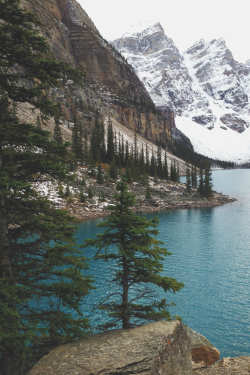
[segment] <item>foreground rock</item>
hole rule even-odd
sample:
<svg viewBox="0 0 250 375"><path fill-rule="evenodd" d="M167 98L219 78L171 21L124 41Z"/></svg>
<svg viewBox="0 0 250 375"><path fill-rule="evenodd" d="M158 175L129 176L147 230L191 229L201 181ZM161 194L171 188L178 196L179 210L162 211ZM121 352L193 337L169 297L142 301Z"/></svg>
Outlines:
<svg viewBox="0 0 250 375"><path fill-rule="evenodd" d="M220 359L220 353L218 349L214 347L212 343L208 341L205 337L193 330L187 327L187 333L191 341L191 352L193 364L193 369L206 366L204 367L210 366Z"/></svg>
<svg viewBox="0 0 250 375"><path fill-rule="evenodd" d="M143 375L150 374L154 375L158 374L165 375L193 375L191 360L191 348L190 341L185 328L181 322L177 321L167 322L161 321L156 323L151 323L143 326L128 330L119 330L98 334L71 344L61 346L53 350L46 356L40 360L30 372L29 375L78 375L139 374Z"/></svg>
<svg viewBox="0 0 250 375"><path fill-rule="evenodd" d="M245 357L242 356L234 358L227 357L229 358L224 358L220 361L208 368L203 368L195 369L194 371L194 375L245 375L249 375L250 371L250 357Z"/></svg>

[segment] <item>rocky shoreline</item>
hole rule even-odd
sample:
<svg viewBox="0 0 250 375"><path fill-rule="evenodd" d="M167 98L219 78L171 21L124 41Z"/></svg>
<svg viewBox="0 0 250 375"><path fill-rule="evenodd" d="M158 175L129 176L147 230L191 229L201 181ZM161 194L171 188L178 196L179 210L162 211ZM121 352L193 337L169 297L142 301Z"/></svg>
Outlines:
<svg viewBox="0 0 250 375"><path fill-rule="evenodd" d="M185 184L181 183L176 183L169 181L159 180L156 184L151 178L149 183L151 195L151 199L146 199L146 185L136 182L129 184L129 191L136 196L136 203L133 210L137 213L144 213L180 209L203 208L211 208L236 201L236 199L214 191L212 197L208 199L202 199L195 188L191 188L191 192L187 192ZM90 186L93 193L93 198L86 198L86 202L82 203L78 199L72 198L65 201L64 206L69 213L81 221L87 220L100 217L107 216L111 212L107 210L107 206L111 204L115 204L113 197L115 190L115 182L108 182L102 185L96 184L94 180L87 181L87 186ZM103 193L105 196L105 200L101 197Z"/></svg>

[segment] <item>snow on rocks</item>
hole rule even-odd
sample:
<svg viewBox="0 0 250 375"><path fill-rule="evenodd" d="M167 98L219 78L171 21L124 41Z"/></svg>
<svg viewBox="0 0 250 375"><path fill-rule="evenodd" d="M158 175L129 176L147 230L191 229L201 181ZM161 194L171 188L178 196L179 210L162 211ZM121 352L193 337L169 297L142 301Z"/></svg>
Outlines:
<svg viewBox="0 0 250 375"><path fill-rule="evenodd" d="M119 50L133 67L145 86L156 106L163 109L169 107L175 112L176 127L190 139L195 151L211 158L234 162L240 164L250 161L250 135L249 131L250 121L250 106L249 102L250 88L250 59L246 64L241 64L234 60L232 54L227 47L224 38L207 42L202 39L198 41L184 53L180 54L173 41L166 36L160 23L154 23L146 21L134 26L120 38L111 43Z"/></svg>

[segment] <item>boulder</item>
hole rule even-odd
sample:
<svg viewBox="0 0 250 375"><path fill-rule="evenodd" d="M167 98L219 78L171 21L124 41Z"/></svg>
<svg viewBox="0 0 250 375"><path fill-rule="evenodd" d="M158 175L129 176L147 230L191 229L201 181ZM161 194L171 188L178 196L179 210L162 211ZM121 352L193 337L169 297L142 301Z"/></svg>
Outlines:
<svg viewBox="0 0 250 375"><path fill-rule="evenodd" d="M193 375L191 359L191 346L187 331L182 323L178 321L160 321L155 323L150 323L146 325L127 330L116 330L94 335L88 338L69 344L58 347L53 350L39 361L30 372L29 375L105 375L117 374L121 375L136 374L144 375L148 374L175 375Z"/></svg>
<svg viewBox="0 0 250 375"><path fill-rule="evenodd" d="M220 353L218 349L213 346L205 337L193 330L187 327L186 330L187 330L187 334L190 339L191 343L191 352L193 364L193 367L196 368L198 363L198 366L204 365L205 366L209 366L213 364L217 361L218 361L220 357Z"/></svg>

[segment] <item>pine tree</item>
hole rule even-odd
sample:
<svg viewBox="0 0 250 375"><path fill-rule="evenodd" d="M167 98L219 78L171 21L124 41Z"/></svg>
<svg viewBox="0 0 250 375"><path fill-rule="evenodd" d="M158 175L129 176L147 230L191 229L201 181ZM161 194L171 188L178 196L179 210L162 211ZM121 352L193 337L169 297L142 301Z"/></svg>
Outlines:
<svg viewBox="0 0 250 375"><path fill-rule="evenodd" d="M131 183L131 175L130 170L128 164L127 162L127 164L125 176L127 182L130 183Z"/></svg>
<svg viewBox="0 0 250 375"><path fill-rule="evenodd" d="M194 175L194 178L193 176L194 183L193 187L196 188L197 188L197 169L195 165L194 167L194 173L193 171Z"/></svg>
<svg viewBox="0 0 250 375"><path fill-rule="evenodd" d="M92 133L90 143L90 150L91 158L95 164L97 162L100 160L101 148L101 144L103 143L101 137L101 128L99 123L98 118L95 120L95 124Z"/></svg>
<svg viewBox="0 0 250 375"><path fill-rule="evenodd" d="M105 138L105 131L103 122L101 123L100 134L101 141L100 148L100 158L102 163L106 163L107 159L107 154Z"/></svg>
<svg viewBox="0 0 250 375"><path fill-rule="evenodd" d="M98 250L94 259L111 262L114 267L115 271L112 282L119 286L122 290L110 292L110 298L106 299L101 303L100 308L108 312L111 320L105 327L119 327L122 323L122 328L127 329L147 321L156 321L160 319L171 319L170 313L167 309L168 305L165 299L156 299L155 295L156 289L161 288L166 292L171 291L175 292L180 290L184 285L176 280L165 276L160 276L163 269L163 262L170 253L163 247L163 243L155 238L159 232L156 228L159 221L156 217L150 220L136 215L131 208L135 203L135 197L127 191L127 186L123 180L116 185L117 193L113 196L117 202L116 206L109 206L108 208L113 211L108 217L107 221L98 224L98 227L104 229L104 233L97 235L95 239L88 239L85 243L85 247L94 247ZM152 290L151 285L154 285L154 298L152 298Z"/></svg>
<svg viewBox="0 0 250 375"><path fill-rule="evenodd" d="M98 168L97 173L96 182L99 184L103 184L104 182L103 172L102 169L100 161L98 164Z"/></svg>
<svg viewBox="0 0 250 375"><path fill-rule="evenodd" d="M63 140L60 126L59 121L56 121L55 124L53 136L53 138L57 145L59 146L63 144Z"/></svg>
<svg viewBox="0 0 250 375"><path fill-rule="evenodd" d="M140 175L141 173L144 177L145 171L145 163L144 148L143 144L142 143L142 147L139 160L139 165Z"/></svg>
<svg viewBox="0 0 250 375"><path fill-rule="evenodd" d="M79 196L80 202L85 203L86 201L86 197L84 193L83 194L83 190L81 190Z"/></svg>
<svg viewBox="0 0 250 375"><path fill-rule="evenodd" d="M59 197L63 197L64 195L63 189L62 186L61 181L59 181L58 188L58 193Z"/></svg>
<svg viewBox="0 0 250 375"><path fill-rule="evenodd" d="M117 168L115 162L115 157L114 155L112 161L110 165L110 169L109 172L110 178L116 180L118 175Z"/></svg>
<svg viewBox="0 0 250 375"><path fill-rule="evenodd" d="M88 188L88 198L92 199L93 198L93 194L91 186Z"/></svg>
<svg viewBox="0 0 250 375"><path fill-rule="evenodd" d="M153 148L152 151L151 160L150 171L150 175L153 177L155 177L157 173L156 166L155 158L153 152Z"/></svg>
<svg viewBox="0 0 250 375"><path fill-rule="evenodd" d="M85 131L84 136L84 140L83 155L83 160L85 161L86 165L87 165L89 161L89 157L88 142L88 136L86 130Z"/></svg>
<svg viewBox="0 0 250 375"><path fill-rule="evenodd" d="M211 167L209 163L206 163L205 167L204 180L204 196L207 198L211 198L213 194L212 189L213 186L212 181L212 176Z"/></svg>
<svg viewBox="0 0 250 375"><path fill-rule="evenodd" d="M200 168L199 179L198 191L202 198L204 197L204 183L203 174L203 170L201 169Z"/></svg>
<svg viewBox="0 0 250 375"><path fill-rule="evenodd" d="M150 173L150 165L149 154L148 145L146 142L146 157L145 170L148 176Z"/></svg>
<svg viewBox="0 0 250 375"><path fill-rule="evenodd" d="M190 169L188 164L186 164L186 189L188 193L191 191L191 180Z"/></svg>
<svg viewBox="0 0 250 375"><path fill-rule="evenodd" d="M134 145L133 149L134 153L133 155L135 167L138 167L139 161L138 152L137 137L137 133L135 128L134 137Z"/></svg>
<svg viewBox="0 0 250 375"><path fill-rule="evenodd" d="M149 199L151 199L151 194L150 189L148 184L147 183L146 192L146 197L147 201Z"/></svg>
<svg viewBox="0 0 250 375"><path fill-rule="evenodd" d="M113 130L112 123L109 117L108 127L107 144L107 159L109 164L111 163L113 158L115 154L114 147Z"/></svg>
<svg viewBox="0 0 250 375"><path fill-rule="evenodd" d="M162 159L161 152L161 148L162 147L158 146L157 153L157 174L159 178L162 178L163 176Z"/></svg>
<svg viewBox="0 0 250 375"><path fill-rule="evenodd" d="M39 114L37 117L37 127L40 131L42 129L41 120Z"/></svg>
<svg viewBox="0 0 250 375"><path fill-rule="evenodd" d="M165 149L164 161L163 174L163 178L167 180L169 179L168 169L167 158L167 153Z"/></svg>
<svg viewBox="0 0 250 375"><path fill-rule="evenodd" d="M128 141L126 141L125 154L125 164L127 165L129 161L130 154L129 153L129 146Z"/></svg>
<svg viewBox="0 0 250 375"><path fill-rule="evenodd" d="M69 78L80 83L83 77L82 73L73 69L62 62L56 62L49 53L49 47L39 30L40 22L37 17L22 8L19 0L0 0L0 175L0 351L0 374L17 375L29 371L31 365L55 346L83 337L88 326L86 321L79 310L79 305L83 303L83 298L91 288L91 279L83 274L87 266L86 260L78 249L73 236L75 229L69 224L72 219L66 212L55 208L53 204L45 198L39 196L32 186L34 182L39 182L45 174L54 178L65 179L64 165L70 161L65 145L57 146L55 142L49 140L49 134L35 126L20 122L9 104L19 102L29 102L33 109L37 108L43 117L50 115L57 118L61 115L60 107L47 99L46 90L64 84Z"/></svg>

